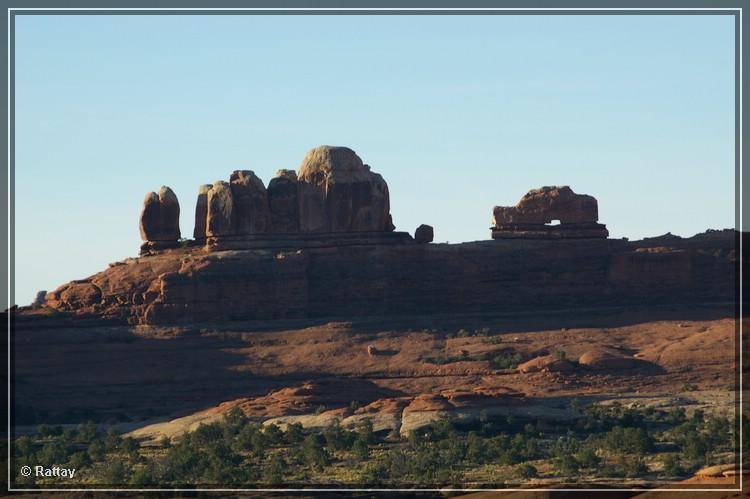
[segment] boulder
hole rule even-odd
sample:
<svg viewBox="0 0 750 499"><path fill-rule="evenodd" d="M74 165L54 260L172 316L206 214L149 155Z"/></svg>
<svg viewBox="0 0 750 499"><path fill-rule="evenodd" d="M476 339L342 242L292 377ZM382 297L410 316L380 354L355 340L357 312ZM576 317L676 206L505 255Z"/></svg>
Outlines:
<svg viewBox="0 0 750 499"><path fill-rule="evenodd" d="M590 369L600 370L605 369L630 369L638 367L640 361L632 357L624 355L616 350L599 348L587 351L578 358L578 363Z"/></svg>
<svg viewBox="0 0 750 499"><path fill-rule="evenodd" d="M203 239L206 237L208 206L208 193L213 186L210 184L205 184L199 187L195 213L194 238L197 239Z"/></svg>
<svg viewBox="0 0 750 499"><path fill-rule="evenodd" d="M249 170L235 170L230 177L230 186L234 204L233 213L233 221L235 228L235 233L240 235L249 234L261 234L270 232L271 224L267 192L262 180Z"/></svg>
<svg viewBox="0 0 750 499"><path fill-rule="evenodd" d="M541 188L529 191L519 202L516 206L496 206L493 210L494 217L493 222L495 226L499 226L511 224L546 224L558 219L561 224L572 223L576 224L587 223L594 223L598 221L598 207L597 200L592 196L574 193L569 186L546 186Z"/></svg>
<svg viewBox="0 0 750 499"><path fill-rule="evenodd" d="M84 281L82 282L73 282L55 291L54 295L59 297L59 301L63 303L68 309L84 308L100 302L102 297L101 289L93 283Z"/></svg>
<svg viewBox="0 0 750 499"><path fill-rule="evenodd" d="M429 243L433 241L434 235L433 227L429 225L422 224L416 229L415 233L414 238L417 243Z"/></svg>
<svg viewBox="0 0 750 499"><path fill-rule="evenodd" d="M206 231L206 236L218 236L231 235L235 234L234 213L234 205L231 187L229 183L222 181L216 181L208 191L207 200L207 208Z"/></svg>
<svg viewBox="0 0 750 499"><path fill-rule="evenodd" d="M369 166L364 164L354 151L345 147L321 146L310 150L301 164L298 176L299 182L299 199L300 231L305 232L323 232L394 231L390 213L388 185L380 175L371 171Z"/></svg>
<svg viewBox="0 0 750 499"><path fill-rule="evenodd" d="M142 241L153 241L159 239L161 234L160 227L160 206L158 194L154 192L150 192L145 196L140 217L140 233Z"/></svg>
<svg viewBox="0 0 750 499"><path fill-rule="evenodd" d="M34 301L31 303L32 308L39 308L45 305L47 300L46 301L47 290L37 291Z"/></svg>
<svg viewBox="0 0 750 499"><path fill-rule="evenodd" d="M541 372L539 371L552 372L572 371L575 367L571 362L553 355L547 355L545 356L540 356L518 365L519 372L524 373Z"/></svg>
<svg viewBox="0 0 750 499"><path fill-rule="evenodd" d="M299 214L298 181L296 171L283 169L277 172L275 177L269 182L267 193L273 232L278 233L295 233L299 232Z"/></svg>
<svg viewBox="0 0 750 499"><path fill-rule="evenodd" d="M148 193L144 199L143 206L140 218L140 231L142 240L147 241L165 241L169 242L176 241L180 238L179 219L179 215L180 211L178 199L172 190L168 187L162 186L158 194L154 192Z"/></svg>

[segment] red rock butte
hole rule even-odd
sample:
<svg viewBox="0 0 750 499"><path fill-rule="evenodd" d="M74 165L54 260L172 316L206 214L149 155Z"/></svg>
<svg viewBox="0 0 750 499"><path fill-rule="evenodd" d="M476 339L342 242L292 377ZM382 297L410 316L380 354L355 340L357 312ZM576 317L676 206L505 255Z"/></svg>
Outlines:
<svg viewBox="0 0 750 499"><path fill-rule="evenodd" d="M233 171L228 180L199 186L195 210L194 240L180 240L178 197L167 186L146 195L140 219L141 256L118 262L91 277L66 284L46 295L46 307L76 317L94 317L132 325L160 325L210 322L403 314L478 313L634 304L659 304L734 301L738 234L735 230L711 231L686 239L670 235L638 241L608 239L607 228L598 222L598 202L593 196L574 193L569 186L531 189L515 206L495 206L491 240L457 244L432 244L434 227L422 224L414 234L396 232L390 212L388 184L349 148L322 146L308 151L298 171L280 170L267 186L250 170Z"/></svg>

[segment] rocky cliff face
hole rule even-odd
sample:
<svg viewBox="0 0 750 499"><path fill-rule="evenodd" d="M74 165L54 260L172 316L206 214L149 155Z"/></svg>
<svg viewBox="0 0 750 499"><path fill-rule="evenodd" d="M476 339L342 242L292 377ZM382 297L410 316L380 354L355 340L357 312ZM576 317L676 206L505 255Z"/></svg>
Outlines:
<svg viewBox="0 0 750 499"><path fill-rule="evenodd" d="M420 225L413 240L407 233L393 232L387 183L347 147L320 146L309 151L297 172L281 169L267 187L251 170L235 170L228 180L201 186L196 205L195 240L179 245L179 203L169 187L147 195L141 217L142 257L113 264L106 270L88 278L64 285L46 295L46 307L77 316L94 315L125 324L161 325L208 322L402 314L480 313L637 303L652 304L734 300L736 232L710 232L687 240L670 235L632 243L606 239L607 229L598 222L598 202L593 196L574 193L569 187L544 187L529 191L515 207L494 207L493 241L458 244L432 244L433 227ZM560 220L560 226L547 225L551 220Z"/></svg>
<svg viewBox="0 0 750 499"><path fill-rule="evenodd" d="M735 300L735 231L725 231L695 238L632 242L602 239L549 241L539 240L489 241L459 244L383 244L312 248L287 251L280 249L235 250L207 253L201 248L179 248L121 262L89 278L66 284L47 295L47 307L77 315L92 314L128 324L172 324L243 320L430 313L477 313L628 304L661 304Z"/></svg>
<svg viewBox="0 0 750 499"><path fill-rule="evenodd" d="M329 238L335 241L339 234L364 233L388 233L394 230L390 213L390 204L387 184L380 175L371 171L353 150L345 147L321 146L309 151L302 162L298 174L292 170L279 170L266 189L262 180L249 170L237 170L232 173L228 182L220 181L200 187L196 203L194 239L209 248L220 249L235 245L236 241L273 240L280 234L295 234L303 238L307 235L333 235ZM159 198L152 192L145 200L142 221L159 220ZM163 249L163 245L146 244L141 248L144 254Z"/></svg>
<svg viewBox="0 0 750 499"><path fill-rule="evenodd" d="M300 227L303 232L345 232L368 231L394 231L390 213L389 194L387 185L380 175L372 172L369 166L364 164L354 151L345 147L322 146L309 151L302 163L299 172L299 185Z"/></svg>
<svg viewBox="0 0 750 499"><path fill-rule="evenodd" d="M496 239L523 238L550 239L577 239L605 238L609 235L604 224L598 224L598 202L593 196L574 193L569 186L545 186L528 192L515 206L495 206L493 210L493 220L492 237ZM547 225L556 220L559 221L559 225Z"/></svg>

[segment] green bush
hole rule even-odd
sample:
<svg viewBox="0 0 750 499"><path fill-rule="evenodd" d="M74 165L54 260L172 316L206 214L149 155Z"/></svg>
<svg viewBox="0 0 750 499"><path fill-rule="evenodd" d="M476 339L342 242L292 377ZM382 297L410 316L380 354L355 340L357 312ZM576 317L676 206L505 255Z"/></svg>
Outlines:
<svg viewBox="0 0 750 499"><path fill-rule="evenodd" d="M322 435L318 434L311 434L306 437L302 444L302 451L306 463L314 469L321 471L330 463L330 457L324 446L324 439Z"/></svg>
<svg viewBox="0 0 750 499"><path fill-rule="evenodd" d="M525 480L538 477L538 470L532 465L527 463L521 465L516 468L515 473L518 478Z"/></svg>
<svg viewBox="0 0 750 499"><path fill-rule="evenodd" d="M677 477L683 474L678 457L672 454L668 454L663 458L664 474L668 477Z"/></svg>
<svg viewBox="0 0 750 499"><path fill-rule="evenodd" d="M494 368L499 369L514 369L523 361L523 357L518 353L502 353L497 355L492 358L491 362Z"/></svg>
<svg viewBox="0 0 750 499"><path fill-rule="evenodd" d="M263 471L263 481L271 486L275 486L280 485L283 481L284 470L287 468L287 463L279 453L272 455Z"/></svg>

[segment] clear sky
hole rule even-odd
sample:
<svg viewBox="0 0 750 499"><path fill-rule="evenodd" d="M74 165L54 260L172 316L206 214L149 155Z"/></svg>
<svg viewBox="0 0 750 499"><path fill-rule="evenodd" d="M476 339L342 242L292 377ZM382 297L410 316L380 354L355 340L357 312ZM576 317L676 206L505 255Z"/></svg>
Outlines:
<svg viewBox="0 0 750 499"><path fill-rule="evenodd" d="M614 237L638 238L672 232L686 237L710 228L734 227L734 19L728 16L300 16L16 16L15 130L16 256L16 303L27 305L38 291L96 273L111 263L139 252L138 218L144 194L167 184L180 200L182 236L192 236L197 186L228 177L234 169L252 169L267 183L278 168L297 168L308 149L321 144L350 146L389 183L393 219L398 230L413 232L420 223L434 225L436 242L488 239L492 206L515 204L527 190L544 185L565 185L598 198L600 217Z"/></svg>

